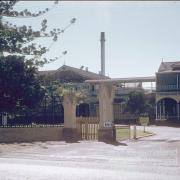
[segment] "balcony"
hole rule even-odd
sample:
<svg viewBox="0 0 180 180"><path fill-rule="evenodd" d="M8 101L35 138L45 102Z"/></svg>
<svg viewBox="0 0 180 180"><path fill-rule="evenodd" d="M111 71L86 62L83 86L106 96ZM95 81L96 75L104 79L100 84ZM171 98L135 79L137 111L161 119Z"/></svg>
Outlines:
<svg viewBox="0 0 180 180"><path fill-rule="evenodd" d="M137 87L133 87L131 88L119 88L115 90L115 95L117 96L126 95L130 93L130 92L137 91L141 92L144 91L143 88Z"/></svg>
<svg viewBox="0 0 180 180"><path fill-rule="evenodd" d="M156 92L157 95L180 95L180 91L169 91L167 92Z"/></svg>
<svg viewBox="0 0 180 180"><path fill-rule="evenodd" d="M157 85L156 91L158 92L167 91L179 91L180 90L180 86L179 89L177 85Z"/></svg>
<svg viewBox="0 0 180 180"><path fill-rule="evenodd" d="M158 95L179 95L180 93L180 87L179 87L176 85L157 85L156 92Z"/></svg>

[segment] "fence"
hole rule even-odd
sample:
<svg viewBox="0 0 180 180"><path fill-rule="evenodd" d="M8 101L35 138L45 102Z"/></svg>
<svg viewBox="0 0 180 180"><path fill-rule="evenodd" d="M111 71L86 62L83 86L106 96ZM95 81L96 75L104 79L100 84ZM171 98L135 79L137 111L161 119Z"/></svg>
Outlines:
<svg viewBox="0 0 180 180"><path fill-rule="evenodd" d="M76 122L77 120L77 128L81 135L81 138L84 140L97 140L98 138L99 121L99 118L97 117L77 117Z"/></svg>
<svg viewBox="0 0 180 180"><path fill-rule="evenodd" d="M126 124L127 125L132 124L136 124L139 117L139 116L131 114L122 114L118 113L120 114L115 114L114 119L114 123L117 124Z"/></svg>
<svg viewBox="0 0 180 180"><path fill-rule="evenodd" d="M135 124L137 121L139 117L137 115L126 113L124 111L124 104L119 103L115 103L113 104L114 118L114 123L117 124Z"/></svg>
<svg viewBox="0 0 180 180"><path fill-rule="evenodd" d="M59 124L64 123L64 110L63 106L62 99L60 96L51 94L52 95L45 95L41 103L38 107L37 109L22 111L22 110L15 113L11 113L7 115L6 119L7 119L6 123L3 122L5 111L4 113L0 113L0 126L5 125L11 126L26 125L31 125L32 123L39 124Z"/></svg>
<svg viewBox="0 0 180 180"><path fill-rule="evenodd" d="M55 127L64 127L64 124L30 124L28 125L0 125L0 128L40 128Z"/></svg>
<svg viewBox="0 0 180 180"><path fill-rule="evenodd" d="M60 115L56 116L55 115L53 119L51 116L20 116L12 118L7 118L7 123L5 124L3 124L2 119L2 117L0 117L0 126L12 126L10 127L15 126L33 126L33 124L42 125L54 125L63 124L64 122L64 117L63 117Z"/></svg>

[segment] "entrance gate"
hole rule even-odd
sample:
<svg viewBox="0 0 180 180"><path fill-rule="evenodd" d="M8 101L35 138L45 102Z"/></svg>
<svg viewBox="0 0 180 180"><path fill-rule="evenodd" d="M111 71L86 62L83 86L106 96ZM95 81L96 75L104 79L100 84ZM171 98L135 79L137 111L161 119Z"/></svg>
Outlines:
<svg viewBox="0 0 180 180"><path fill-rule="evenodd" d="M97 140L98 138L99 121L99 118L97 117L77 117L76 121L77 123L77 128L80 134L82 140Z"/></svg>

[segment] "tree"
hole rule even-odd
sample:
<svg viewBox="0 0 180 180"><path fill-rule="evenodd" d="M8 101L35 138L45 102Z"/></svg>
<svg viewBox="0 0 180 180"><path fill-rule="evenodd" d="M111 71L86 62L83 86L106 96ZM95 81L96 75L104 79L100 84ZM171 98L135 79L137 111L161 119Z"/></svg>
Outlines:
<svg viewBox="0 0 180 180"><path fill-rule="evenodd" d="M35 76L36 70L34 67L28 67L24 62L24 58L22 57L13 56L9 56L7 57L1 57L0 64L0 112L4 112L13 113L19 109L20 108L25 110L30 108L31 109L35 108L40 102L42 99L44 95L44 91L41 87L37 78L37 76Z"/></svg>
<svg viewBox="0 0 180 180"><path fill-rule="evenodd" d="M155 94L153 93L149 94L148 93L145 97L146 102L145 107L145 112L149 115L150 119L150 120L154 120L155 118L155 103L156 105L155 100L156 102Z"/></svg>
<svg viewBox="0 0 180 180"><path fill-rule="evenodd" d="M43 14L47 13L50 9L46 8L44 11L40 11L37 13L32 13L26 9L20 12L13 10L13 7L17 4L15 3L20 2L16 0L13 0L9 1L0 1L0 53L3 54L7 53L12 55L13 54L21 56L26 56L25 60L27 65L32 66L41 66L57 59L57 57L50 59L43 57L44 54L49 51L49 48L45 47L43 47L39 44L34 43L34 39L35 40L39 38L46 38L51 37L52 39L52 43L58 40L58 36L63 33L70 27L70 25L74 23L76 19L74 18L72 19L68 25L64 28L63 29L55 28L49 32L47 32L47 20L43 19L41 23L41 27L39 31L33 31L32 27L28 25L28 27L24 25L20 27L18 27L7 22L3 21L3 17L24 18L35 18L39 16L43 16ZM58 1L54 1L55 5L59 2ZM67 51L64 51L63 54L67 54Z"/></svg>
<svg viewBox="0 0 180 180"><path fill-rule="evenodd" d="M32 13L26 9L19 12L14 10L14 6L20 1L14 0L9 1L0 1L0 112L14 112L18 109L25 109L30 108L32 109L36 107L42 98L44 93L43 88L40 86L38 78L36 74L38 67L57 59L57 57L52 59L47 59L44 57L45 53L49 51L49 48L40 46L42 45L35 43L34 44L34 40L41 38L52 38L52 43L58 40L58 36L63 33L74 23L76 19L74 17L65 28L61 29L57 29L55 28L47 33L47 20L43 19L41 23L41 27L39 31L34 31L31 26L24 26L18 27L8 22L4 21L4 17L23 18L35 18L39 16L42 16L58 4L58 1L54 1L53 7L49 9L47 7L44 11L40 11L37 13ZM63 54L67 54L67 51L64 51Z"/></svg>
<svg viewBox="0 0 180 180"><path fill-rule="evenodd" d="M139 115L142 114L146 114L151 118L149 119L153 119L155 114L154 110L155 104L155 94L144 94L144 92L134 92L136 91L129 93L129 97L126 104L125 112L128 112Z"/></svg>
<svg viewBox="0 0 180 180"><path fill-rule="evenodd" d="M126 111L137 114L143 113L145 108L145 97L143 93L139 92L131 92L129 95L129 96L126 107L125 111Z"/></svg>

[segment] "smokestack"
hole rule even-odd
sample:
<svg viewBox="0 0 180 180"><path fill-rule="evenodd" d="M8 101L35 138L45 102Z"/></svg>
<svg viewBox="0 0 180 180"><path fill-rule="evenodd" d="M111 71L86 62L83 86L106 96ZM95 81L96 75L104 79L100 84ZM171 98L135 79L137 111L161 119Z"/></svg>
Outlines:
<svg viewBox="0 0 180 180"><path fill-rule="evenodd" d="M101 40L100 38L101 46L101 75L104 75L105 77L105 32L101 32Z"/></svg>

